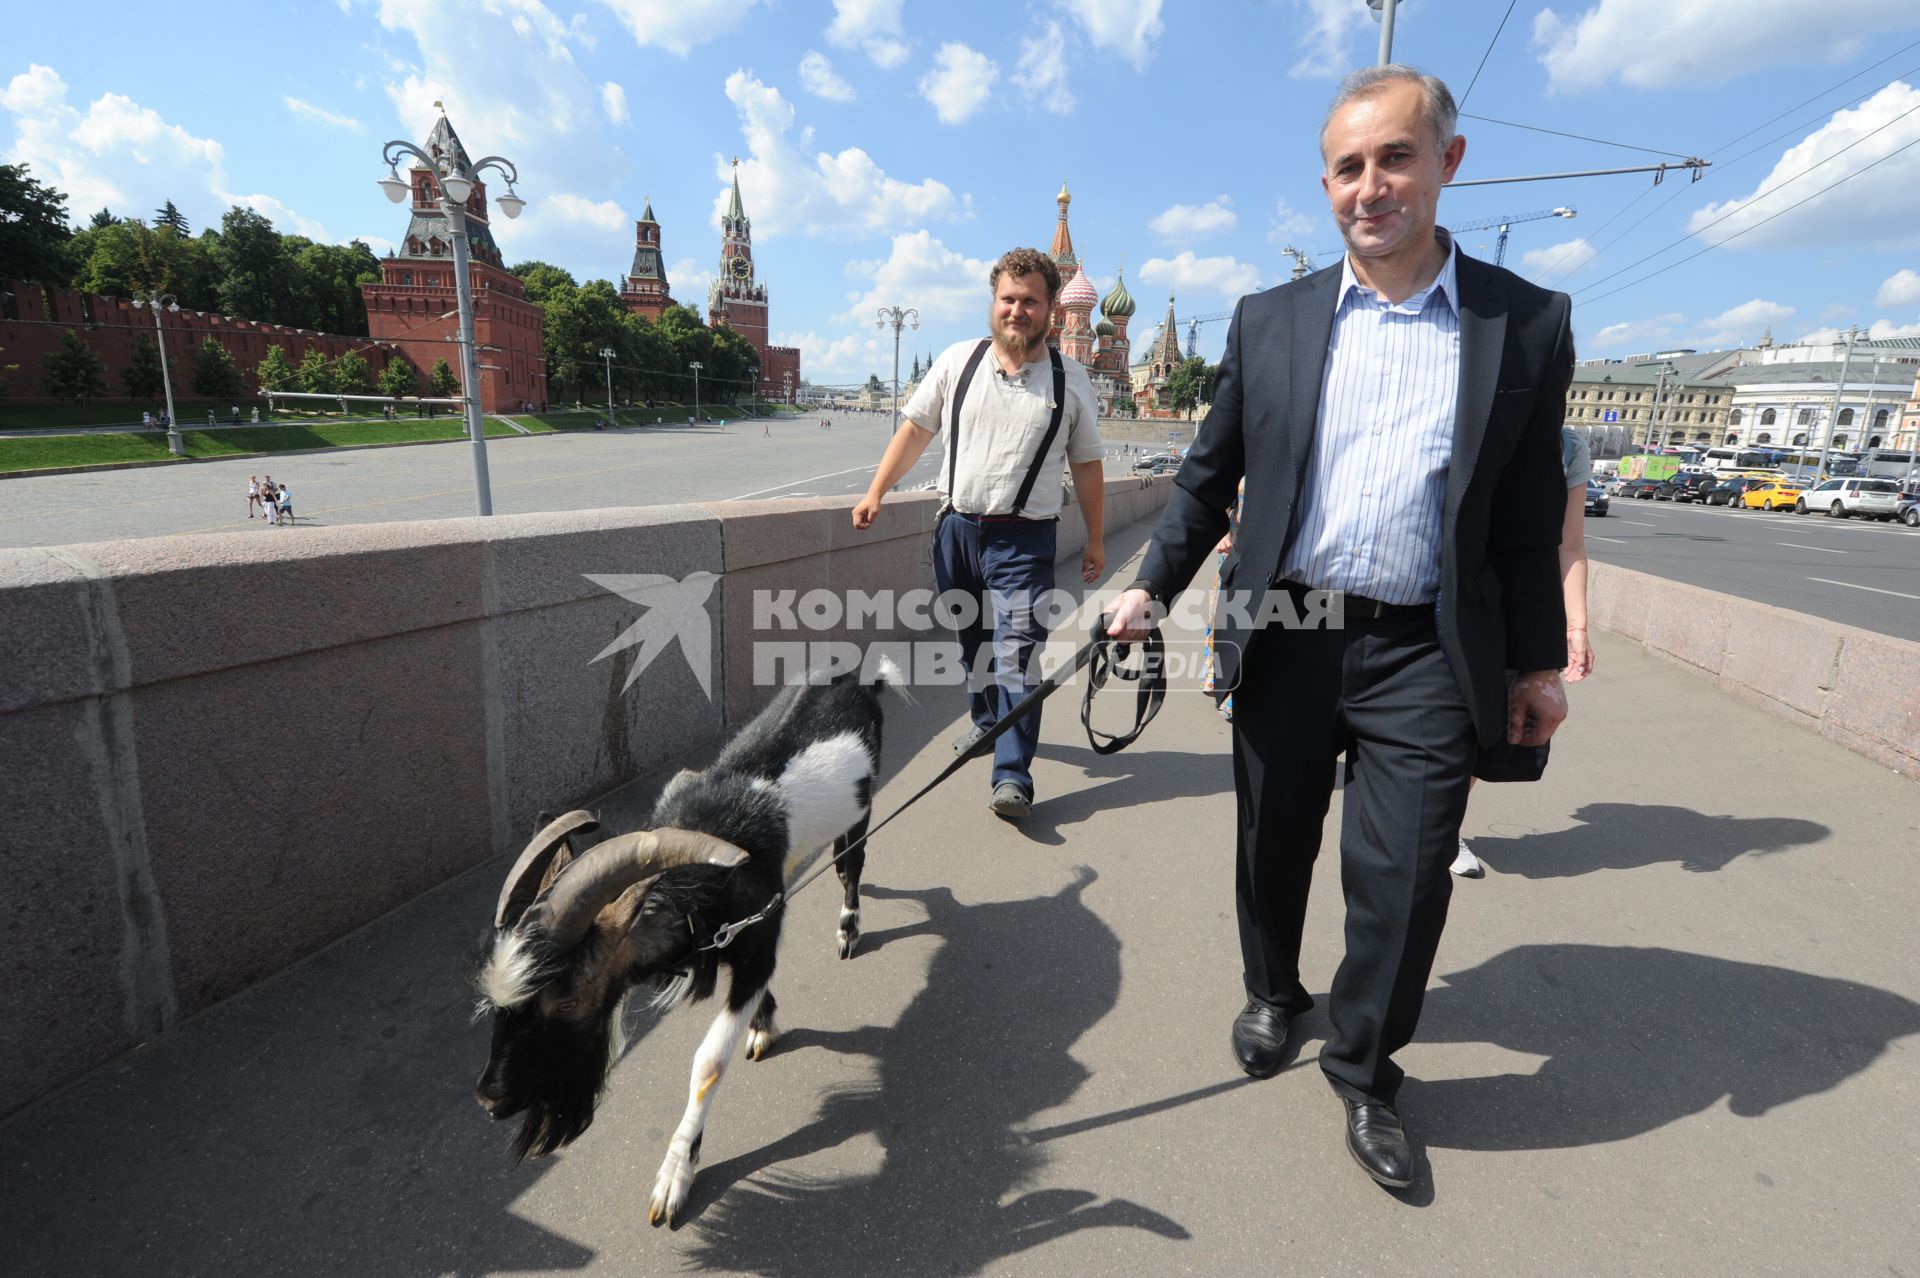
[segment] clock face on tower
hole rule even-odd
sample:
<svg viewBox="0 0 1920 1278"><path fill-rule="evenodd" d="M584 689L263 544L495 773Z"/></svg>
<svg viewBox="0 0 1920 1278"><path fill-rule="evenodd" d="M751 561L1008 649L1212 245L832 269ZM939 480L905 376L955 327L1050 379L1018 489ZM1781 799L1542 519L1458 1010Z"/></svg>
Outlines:
<svg viewBox="0 0 1920 1278"><path fill-rule="evenodd" d="M734 257L729 265L729 273L735 280L744 282L751 278L752 271L752 263L745 257Z"/></svg>

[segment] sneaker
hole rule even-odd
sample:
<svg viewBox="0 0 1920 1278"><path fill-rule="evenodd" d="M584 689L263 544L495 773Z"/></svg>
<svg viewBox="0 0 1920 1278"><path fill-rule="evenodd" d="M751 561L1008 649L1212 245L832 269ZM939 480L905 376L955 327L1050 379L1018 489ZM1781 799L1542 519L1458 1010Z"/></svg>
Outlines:
<svg viewBox="0 0 1920 1278"><path fill-rule="evenodd" d="M1032 797L1016 783L1009 780L995 786L989 804L990 810L1002 818L1015 821L1022 819L1031 811Z"/></svg>
<svg viewBox="0 0 1920 1278"><path fill-rule="evenodd" d="M1483 877L1485 868L1462 837L1459 841L1457 857L1450 867L1452 873L1463 878L1476 879Z"/></svg>
<svg viewBox="0 0 1920 1278"><path fill-rule="evenodd" d="M986 729L976 725L954 739L952 745L954 753L958 756L966 754L986 733Z"/></svg>

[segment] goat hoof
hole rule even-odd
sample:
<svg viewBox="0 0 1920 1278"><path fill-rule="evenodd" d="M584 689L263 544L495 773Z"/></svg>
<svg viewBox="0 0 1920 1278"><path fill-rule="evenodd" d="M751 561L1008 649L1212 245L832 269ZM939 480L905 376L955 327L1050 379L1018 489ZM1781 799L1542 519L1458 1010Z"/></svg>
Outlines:
<svg viewBox="0 0 1920 1278"><path fill-rule="evenodd" d="M749 1059L755 1062L763 1060L778 1038L778 1031L776 1027L769 1025L763 1029L757 1028L749 1030L746 1041L746 1054Z"/></svg>
<svg viewBox="0 0 1920 1278"><path fill-rule="evenodd" d="M843 910L837 934L837 948L840 959L845 960L853 956L861 936L858 913Z"/></svg>

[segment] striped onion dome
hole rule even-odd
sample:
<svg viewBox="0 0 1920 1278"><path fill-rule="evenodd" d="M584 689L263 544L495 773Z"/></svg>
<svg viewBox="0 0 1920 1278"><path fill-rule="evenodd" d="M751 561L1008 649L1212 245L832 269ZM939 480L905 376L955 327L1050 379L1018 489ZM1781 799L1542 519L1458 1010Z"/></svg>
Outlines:
<svg viewBox="0 0 1920 1278"><path fill-rule="evenodd" d="M1087 278L1083 268L1079 268L1072 279L1061 292L1060 303L1069 310L1090 310L1099 302L1098 294L1091 282Z"/></svg>
<svg viewBox="0 0 1920 1278"><path fill-rule="evenodd" d="M1114 287L1100 304L1102 314L1109 317L1130 317L1135 313L1136 304L1124 286L1124 272L1122 268Z"/></svg>

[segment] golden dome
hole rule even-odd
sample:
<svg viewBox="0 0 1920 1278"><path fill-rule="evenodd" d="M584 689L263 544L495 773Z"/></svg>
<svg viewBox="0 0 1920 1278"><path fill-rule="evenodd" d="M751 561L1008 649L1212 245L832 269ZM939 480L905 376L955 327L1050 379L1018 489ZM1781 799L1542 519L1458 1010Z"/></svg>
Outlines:
<svg viewBox="0 0 1920 1278"><path fill-rule="evenodd" d="M1064 179L1062 187L1056 198L1056 202L1064 206L1070 204L1071 198Z"/></svg>

